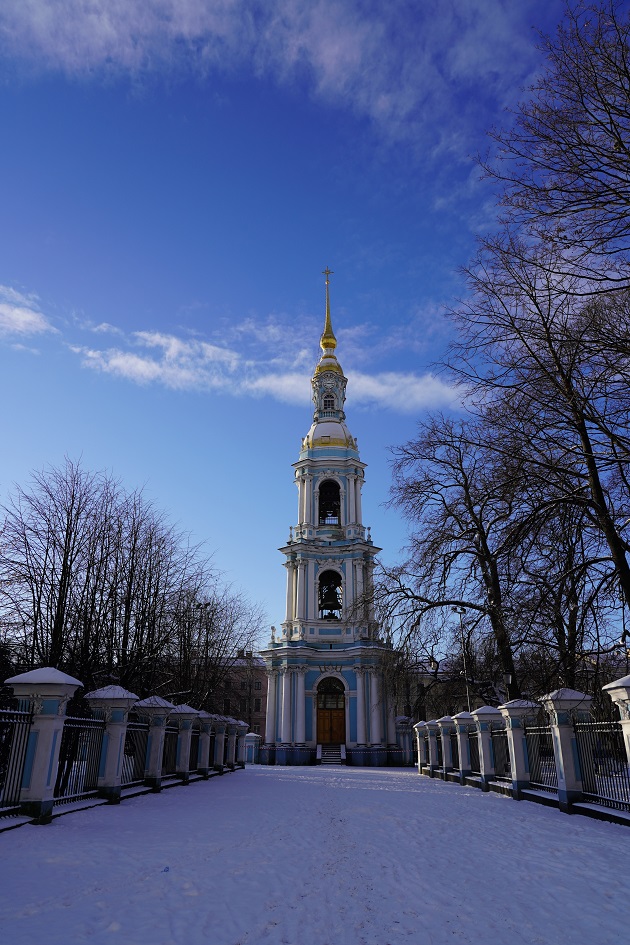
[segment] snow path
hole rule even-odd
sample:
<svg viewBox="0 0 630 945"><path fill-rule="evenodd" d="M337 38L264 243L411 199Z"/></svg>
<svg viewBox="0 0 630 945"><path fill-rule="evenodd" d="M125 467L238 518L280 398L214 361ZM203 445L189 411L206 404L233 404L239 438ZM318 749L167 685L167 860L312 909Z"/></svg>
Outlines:
<svg viewBox="0 0 630 945"><path fill-rule="evenodd" d="M101 807L64 817L45 827L25 826L1 835L0 940L15 945L74 945L112 943L127 945L394 945L400 943L488 945L613 945L628 940L630 913L628 857L630 831L624 826L604 823L426 778L409 769L385 769L248 767L245 771L125 801L119 807Z"/></svg>

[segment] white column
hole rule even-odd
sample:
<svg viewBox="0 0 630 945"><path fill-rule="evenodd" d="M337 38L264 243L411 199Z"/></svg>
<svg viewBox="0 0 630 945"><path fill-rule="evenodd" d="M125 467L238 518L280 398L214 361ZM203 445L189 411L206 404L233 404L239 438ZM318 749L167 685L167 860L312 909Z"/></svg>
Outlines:
<svg viewBox="0 0 630 945"><path fill-rule="evenodd" d="M365 692L364 685L365 667L355 667L357 696L356 698L357 704L357 745L366 745L366 728L365 705Z"/></svg>
<svg viewBox="0 0 630 945"><path fill-rule="evenodd" d="M305 616L304 612L305 568L306 562L300 560L297 565L297 591L296 595L297 599L296 610L296 618L303 621Z"/></svg>
<svg viewBox="0 0 630 945"><path fill-rule="evenodd" d="M305 744L305 675L307 668L306 666L298 666L296 672L297 691L296 696L296 743L300 745Z"/></svg>
<svg viewBox="0 0 630 945"><path fill-rule="evenodd" d="M267 672L268 684L265 738L267 744L274 744L276 739L276 694L277 670L268 668Z"/></svg>
<svg viewBox="0 0 630 945"><path fill-rule="evenodd" d="M364 561L360 560L355 563L356 565L356 600L362 596L364 588L364 567L363 562Z"/></svg>
<svg viewBox="0 0 630 945"><path fill-rule="evenodd" d="M313 520L313 502L312 504L313 492L312 486L313 484L313 478L309 474L306 478L306 508L305 523L311 524Z"/></svg>
<svg viewBox="0 0 630 945"><path fill-rule="evenodd" d="M356 484L356 517L357 523L362 524L362 511L361 492L362 480L357 477Z"/></svg>
<svg viewBox="0 0 630 945"><path fill-rule="evenodd" d="M306 497L305 480L301 475L298 479L298 483L299 497L298 508L299 524L303 524L306 520Z"/></svg>
<svg viewBox="0 0 630 945"><path fill-rule="evenodd" d="M308 593L307 598L307 605L306 620L312 620L316 617L314 609L316 596L314 582L314 572L315 566L314 562L311 560L307 562L306 568L305 579L307 582Z"/></svg>
<svg viewBox="0 0 630 945"><path fill-rule="evenodd" d="M344 526L348 523L347 506L347 490L340 489L340 499L339 522L340 527Z"/></svg>
<svg viewBox="0 0 630 945"><path fill-rule="evenodd" d="M286 744L291 744L291 679L292 675L291 670L287 667L281 669L282 692L281 715L281 743Z"/></svg>
<svg viewBox="0 0 630 945"><path fill-rule="evenodd" d="M381 717L380 690L380 680L378 670L370 670L370 745L381 745Z"/></svg>
<svg viewBox="0 0 630 945"><path fill-rule="evenodd" d="M293 562L289 561L284 563L287 570L287 584L286 607L286 622L292 622L294 616L293 601L293 585L294 567Z"/></svg>

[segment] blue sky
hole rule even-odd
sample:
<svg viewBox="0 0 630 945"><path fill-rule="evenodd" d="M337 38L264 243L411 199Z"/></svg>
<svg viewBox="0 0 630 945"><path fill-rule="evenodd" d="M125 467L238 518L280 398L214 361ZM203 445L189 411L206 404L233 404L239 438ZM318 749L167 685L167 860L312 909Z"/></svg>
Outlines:
<svg viewBox="0 0 630 945"><path fill-rule="evenodd" d="M324 267L330 265L332 314L340 361L349 379L347 415L367 468L363 515L387 561L395 561L405 540L404 522L383 507L389 487L388 447L408 440L426 411L456 406L457 394L432 367L449 344L449 328L442 312L464 291L457 270L473 253L475 236L491 229L496 215L493 189L480 178L473 157L487 148L486 129L502 122L542 65L534 29L553 30L562 13L561 2L481 0L264 0L3 0L0 10L0 374L3 456L0 468L0 501L33 470L71 455L92 469L109 468L130 487L141 486L183 528L205 543L218 569L266 609L269 624L283 620L285 573L277 550L295 521L297 497L290 468L311 421L310 382L324 316Z"/></svg>

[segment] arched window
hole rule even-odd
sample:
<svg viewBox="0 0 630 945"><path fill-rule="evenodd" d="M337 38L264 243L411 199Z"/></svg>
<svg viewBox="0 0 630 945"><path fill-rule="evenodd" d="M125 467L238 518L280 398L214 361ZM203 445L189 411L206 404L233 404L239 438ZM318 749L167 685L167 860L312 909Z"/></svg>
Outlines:
<svg viewBox="0 0 630 945"><path fill-rule="evenodd" d="M320 484L319 493L319 525L340 525L340 488L338 483L332 480L326 480Z"/></svg>
<svg viewBox="0 0 630 945"><path fill-rule="evenodd" d="M328 394L323 397L323 410L334 410L335 406L335 401L333 395Z"/></svg>
<svg viewBox="0 0 630 945"><path fill-rule="evenodd" d="M342 578L336 571L326 570L320 575L319 582L319 615L320 619L331 620L339 620L342 609Z"/></svg>
<svg viewBox="0 0 630 945"><path fill-rule="evenodd" d="M319 709L344 709L345 704L344 689L343 683L335 677L328 676L321 680L317 687L317 700Z"/></svg>

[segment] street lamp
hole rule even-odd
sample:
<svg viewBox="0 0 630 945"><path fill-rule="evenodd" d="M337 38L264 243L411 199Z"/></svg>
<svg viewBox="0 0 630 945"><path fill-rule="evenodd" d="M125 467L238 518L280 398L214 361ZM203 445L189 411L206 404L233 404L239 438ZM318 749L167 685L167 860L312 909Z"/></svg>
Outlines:
<svg viewBox="0 0 630 945"><path fill-rule="evenodd" d="M466 655L463 621L463 616L466 612L466 608L462 606L454 606L450 609L455 613L459 615L461 644L463 660L465 685L468 711L470 713L471 709Z"/></svg>

